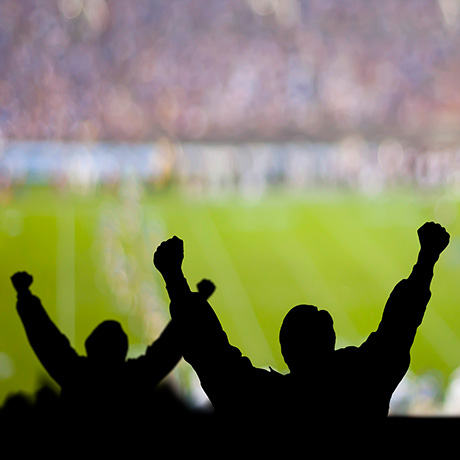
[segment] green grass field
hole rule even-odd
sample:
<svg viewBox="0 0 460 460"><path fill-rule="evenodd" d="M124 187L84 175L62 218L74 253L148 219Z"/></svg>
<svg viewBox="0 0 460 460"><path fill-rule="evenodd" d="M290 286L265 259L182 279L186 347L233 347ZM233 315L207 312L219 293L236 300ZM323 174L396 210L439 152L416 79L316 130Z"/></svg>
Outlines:
<svg viewBox="0 0 460 460"><path fill-rule="evenodd" d="M0 404L8 393L21 390L31 394L37 387L39 375L44 374L28 343L15 309L15 294L9 279L15 271L26 270L34 275L33 292L40 296L50 315L67 335L80 353L84 353L84 339L101 320L112 318L120 320L128 334L134 355L155 338L168 319L166 295L162 282L151 262L153 251L161 241L175 234L185 240L184 272L192 285L204 277L212 279L218 287L211 301L232 343L240 348L256 366L271 366L281 371L287 371L278 348L278 332L283 317L293 305L307 303L329 310L334 319L339 346L358 345L377 327L386 299L396 283L410 273L418 252L417 228L427 220L437 220L446 226L451 235L451 244L436 267L432 298L412 351L412 370L417 373L436 368L446 377L460 364L460 238L460 222L457 217L458 201L438 193L404 192L368 197L348 192L319 192L294 195L283 192L272 192L258 202L235 196L222 199L193 197L173 191L154 193L132 185L124 188L121 193L102 191L85 195L57 193L50 188L26 188L16 191L12 199L2 204L0 210L1 286L0 357Z"/></svg>

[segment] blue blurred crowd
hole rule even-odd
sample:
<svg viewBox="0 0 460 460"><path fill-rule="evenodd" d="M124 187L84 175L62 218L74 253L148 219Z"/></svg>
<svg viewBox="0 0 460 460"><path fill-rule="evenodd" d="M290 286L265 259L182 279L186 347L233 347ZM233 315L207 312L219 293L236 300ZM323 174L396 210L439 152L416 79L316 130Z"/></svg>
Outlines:
<svg viewBox="0 0 460 460"><path fill-rule="evenodd" d="M460 69L458 3L447 0L414 0L410 2L367 0L338 1L334 0L209 0L205 2L182 2L103 0L3 0L0 5L0 125L2 137L18 139L59 139L115 141L146 141L165 135L183 140L218 140L222 141L307 139L329 141L351 132L359 132L373 140L387 135L425 140L431 136L454 139L460 116L460 93L457 76Z"/></svg>

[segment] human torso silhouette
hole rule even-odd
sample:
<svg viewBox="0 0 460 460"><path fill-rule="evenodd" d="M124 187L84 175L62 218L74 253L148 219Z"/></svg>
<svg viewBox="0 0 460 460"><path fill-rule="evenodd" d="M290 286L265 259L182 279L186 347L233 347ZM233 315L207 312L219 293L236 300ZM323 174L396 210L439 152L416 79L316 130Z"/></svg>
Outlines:
<svg viewBox="0 0 460 460"><path fill-rule="evenodd" d="M391 395L407 371L410 363L410 349L431 295L428 284L421 284L412 278L399 282L388 299L379 328L359 347L352 346L333 351L326 359L318 361L305 356L305 364L301 370L284 375L272 370L259 369L253 366L249 358L243 356L239 349L231 345L211 306L197 294L189 291L184 277L173 286L166 286L171 293L171 315L180 327L184 350L184 357L196 370L204 390L210 399L217 412L232 420L239 419L240 423L256 426L293 428L300 423L304 426L355 421L373 421L384 420L388 414Z"/></svg>
<svg viewBox="0 0 460 460"><path fill-rule="evenodd" d="M181 352L175 328L170 321L160 337L147 348L145 354L135 359L122 359L115 362L92 359L86 356L81 356L74 350L66 336L62 334L46 313L38 297L28 294L18 297L17 309L25 328L30 343L39 360L50 375L61 386L61 405L64 416L76 422L88 423L94 426L101 424L118 424L126 420L132 420L148 410L154 397L154 389L164 377L168 374L181 358Z"/></svg>

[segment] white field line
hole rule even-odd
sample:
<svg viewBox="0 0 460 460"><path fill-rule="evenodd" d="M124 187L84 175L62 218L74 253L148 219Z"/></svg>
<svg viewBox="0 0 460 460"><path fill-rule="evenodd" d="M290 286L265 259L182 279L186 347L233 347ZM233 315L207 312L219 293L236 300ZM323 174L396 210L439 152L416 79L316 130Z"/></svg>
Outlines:
<svg viewBox="0 0 460 460"><path fill-rule="evenodd" d="M56 218L57 224L57 229L56 272L56 298L57 322L59 326L69 339L71 344L75 344L75 317L76 313L75 306L75 217L73 208L58 211Z"/></svg>
<svg viewBox="0 0 460 460"><path fill-rule="evenodd" d="M238 334L237 341L246 350L253 350L253 344L257 343L259 354L267 365L272 365L276 362L261 326L254 311L243 283L214 221L208 210L203 207L198 217L196 207L193 214L187 211L187 216L196 239L200 246L202 255L207 261L211 271L209 276L212 280L212 273L221 273L226 281L227 287L221 290L225 303L230 311L233 322L233 330ZM186 240L184 244L186 255L187 247ZM232 337L228 338L232 344Z"/></svg>

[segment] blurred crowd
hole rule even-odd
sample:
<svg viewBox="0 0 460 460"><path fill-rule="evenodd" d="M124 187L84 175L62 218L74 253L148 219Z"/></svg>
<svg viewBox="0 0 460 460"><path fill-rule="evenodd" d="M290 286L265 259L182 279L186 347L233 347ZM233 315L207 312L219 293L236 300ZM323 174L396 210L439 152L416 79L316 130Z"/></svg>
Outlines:
<svg viewBox="0 0 460 460"><path fill-rule="evenodd" d="M133 2L118 0L3 0L0 4L0 126L2 138L120 141L147 141L163 135L182 140L218 140L222 141L304 139L331 141L348 132L358 132L370 138L389 136L426 140L427 135L455 142L460 118L460 92L457 75L460 69L459 3L454 0L413 0L409 2L368 0L233 0L181 1L137 0Z"/></svg>
<svg viewBox="0 0 460 460"><path fill-rule="evenodd" d="M390 407L390 415L393 416L460 416L460 368L456 368L448 377L446 382L441 373L434 370L429 370L424 373L417 375L410 371L406 375L393 394Z"/></svg>
<svg viewBox="0 0 460 460"><path fill-rule="evenodd" d="M274 187L301 193L328 188L348 189L372 196L388 190L405 188L446 191L455 195L460 187L460 150L456 148L416 149L390 138L378 143L366 142L362 137L350 136L334 143L247 143L241 144L173 143L165 139L158 142L142 144L95 144L48 142L7 142L0 150L0 194L10 194L16 186L26 183L50 184L59 189L69 188L84 192L90 192L107 185L116 187L126 179L135 178L156 191L175 184L189 194L209 196L223 196L234 193L249 197L259 197Z"/></svg>

